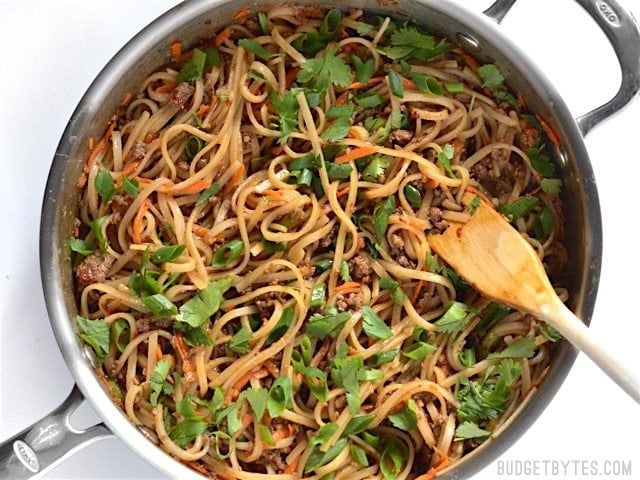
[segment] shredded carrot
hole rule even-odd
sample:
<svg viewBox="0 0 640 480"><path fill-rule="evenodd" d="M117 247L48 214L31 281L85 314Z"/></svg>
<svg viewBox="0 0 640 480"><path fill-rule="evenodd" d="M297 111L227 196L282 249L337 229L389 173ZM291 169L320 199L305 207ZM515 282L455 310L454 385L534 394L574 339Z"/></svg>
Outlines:
<svg viewBox="0 0 640 480"><path fill-rule="evenodd" d="M273 432L272 436L275 441L281 440L290 437L288 429L284 428L280 429L278 429Z"/></svg>
<svg viewBox="0 0 640 480"><path fill-rule="evenodd" d="M360 139L360 138L357 132L358 132L357 129L356 129L352 127L352 128L349 129L347 136L347 138L356 139Z"/></svg>
<svg viewBox="0 0 640 480"><path fill-rule="evenodd" d="M121 101L121 106L125 106L128 105L128 104L132 98L132 93L131 91L127 91L123 96L123 97Z"/></svg>
<svg viewBox="0 0 640 480"><path fill-rule="evenodd" d="M527 107L526 101L522 92L521 91L517 91L516 94L517 101L520 107L524 109L528 108Z"/></svg>
<svg viewBox="0 0 640 480"><path fill-rule="evenodd" d="M547 366L532 384L531 387L533 388L537 388L543 381L547 374L549 370L550 366Z"/></svg>
<svg viewBox="0 0 640 480"><path fill-rule="evenodd" d="M198 116L202 118L203 117L209 112L210 108L210 106L206 105L201 105L198 110L197 113Z"/></svg>
<svg viewBox="0 0 640 480"><path fill-rule="evenodd" d="M145 214L148 210L150 206L150 203L148 199L146 199L141 205L135 217L133 224L133 239L135 243L141 243L142 220Z"/></svg>
<svg viewBox="0 0 640 480"><path fill-rule="evenodd" d="M338 190L337 195L338 198L346 194L350 191L351 187L350 186L346 186L340 190Z"/></svg>
<svg viewBox="0 0 640 480"><path fill-rule="evenodd" d="M181 333L174 333L172 341L175 350L179 357L182 364L182 369L184 373L184 379L189 382L196 380L195 373L195 366L189 357L189 349Z"/></svg>
<svg viewBox="0 0 640 480"><path fill-rule="evenodd" d="M480 66L478 62L472 57L465 52L460 48L456 48L452 51L462 57L466 64L474 70L476 70Z"/></svg>
<svg viewBox="0 0 640 480"><path fill-rule="evenodd" d="M378 150L374 147L370 146L362 146L351 150L347 152L336 158L335 163L345 163L373 154Z"/></svg>
<svg viewBox="0 0 640 480"><path fill-rule="evenodd" d="M300 457L296 457L296 458L292 460L290 464L287 464L287 466L284 471L285 474L290 474L294 473L299 463Z"/></svg>
<svg viewBox="0 0 640 480"><path fill-rule="evenodd" d="M196 224L194 224L193 229L194 234L199 237L201 238L205 238L207 237L209 233L208 229Z"/></svg>
<svg viewBox="0 0 640 480"><path fill-rule="evenodd" d="M355 82L346 87L346 90L356 90L361 89L383 82L385 77L379 76L381 77L374 77L369 80L365 83L357 82Z"/></svg>
<svg viewBox="0 0 640 480"><path fill-rule="evenodd" d="M155 89L156 93L168 93L172 91L175 87L175 83L166 83Z"/></svg>
<svg viewBox="0 0 640 480"><path fill-rule="evenodd" d="M231 399L235 399L239 394L241 390L249 381L253 377L260 378L264 378L268 373L266 369L262 368L256 371L248 371L241 377L236 382L232 387L233 388L228 389L225 395L225 403L228 404Z"/></svg>
<svg viewBox="0 0 640 480"><path fill-rule="evenodd" d="M123 174L126 176L130 175L139 166L140 162L138 161L134 161L128 164L127 164L123 170Z"/></svg>
<svg viewBox="0 0 640 480"><path fill-rule="evenodd" d="M216 35L215 40L214 42L215 46L220 46L223 42L229 38L232 32L229 28L225 28L225 29L220 32L220 33Z"/></svg>
<svg viewBox="0 0 640 480"><path fill-rule="evenodd" d="M253 415L251 413L247 413L243 415L242 419L242 423L243 427L247 427L248 425L252 423L253 419Z"/></svg>
<svg viewBox="0 0 640 480"><path fill-rule="evenodd" d="M346 90L337 97L336 102L337 105L342 105L346 104L347 100L348 100L349 92L350 91Z"/></svg>
<svg viewBox="0 0 640 480"><path fill-rule="evenodd" d="M560 146L560 140L557 134L551 126L545 119L542 115L536 114L537 119L551 140L556 146Z"/></svg>
<svg viewBox="0 0 640 480"><path fill-rule="evenodd" d="M137 176L135 177L138 182L144 184L149 184L153 183L153 180L143 177Z"/></svg>
<svg viewBox="0 0 640 480"><path fill-rule="evenodd" d="M296 79L297 75L300 70L299 68L294 68L286 72L285 82L287 86L291 85L294 81Z"/></svg>
<svg viewBox="0 0 640 480"><path fill-rule="evenodd" d="M415 304L422 288L426 285L427 281L423 280L420 280L416 285L414 289L414 292L412 298L412 304Z"/></svg>
<svg viewBox="0 0 640 480"><path fill-rule="evenodd" d="M162 358L163 354L162 350L159 344L157 344L156 347L156 356L158 360Z"/></svg>
<svg viewBox="0 0 640 480"><path fill-rule="evenodd" d="M170 49L171 58L173 62L178 62L182 52L182 47L181 42L176 40L171 44Z"/></svg>
<svg viewBox="0 0 640 480"><path fill-rule="evenodd" d="M277 146L279 147L276 147L272 148L270 152L274 155L276 156L282 154L284 151L283 147Z"/></svg>
<svg viewBox="0 0 640 480"><path fill-rule="evenodd" d="M416 478L416 480L434 480L436 477L438 472L448 467L452 463L452 459L448 456L436 448L436 452L441 456L441 459L437 465L430 469L427 473Z"/></svg>
<svg viewBox="0 0 640 480"><path fill-rule="evenodd" d="M351 281L352 282L346 282L339 286L335 288L335 292L339 293L351 290L359 289L362 285L360 283Z"/></svg>
<svg viewBox="0 0 640 480"><path fill-rule="evenodd" d="M402 78L403 87L411 89L415 89L417 88L413 80L405 78Z"/></svg>
<svg viewBox="0 0 640 480"><path fill-rule="evenodd" d="M111 122L108 126L106 131L102 138L99 140L91 152L87 160L86 169L85 168L86 173L89 173L93 167L95 160L98 155L106 146L107 142L111 135L115 127L115 122Z"/></svg>
<svg viewBox="0 0 640 480"><path fill-rule="evenodd" d="M232 177L228 183L224 187L221 193L222 196L226 196L232 192L239 182L245 170L245 165L240 163L240 166L234 173Z"/></svg>
<svg viewBox="0 0 640 480"><path fill-rule="evenodd" d="M210 187L212 182L211 179L204 179L193 183L192 185L176 190L182 193L189 193L187 194L199 193L206 189Z"/></svg>
<svg viewBox="0 0 640 480"><path fill-rule="evenodd" d="M92 150L94 146L94 138L92 137L91 136L88 140L88 146L89 150Z"/></svg>
<svg viewBox="0 0 640 480"><path fill-rule="evenodd" d="M439 182L437 179L433 178L427 178L426 180L426 184L429 188L434 189L438 187L439 183Z"/></svg>
<svg viewBox="0 0 640 480"><path fill-rule="evenodd" d="M237 20L250 14L250 9L247 7L246 7L239 10L234 14L233 19Z"/></svg>

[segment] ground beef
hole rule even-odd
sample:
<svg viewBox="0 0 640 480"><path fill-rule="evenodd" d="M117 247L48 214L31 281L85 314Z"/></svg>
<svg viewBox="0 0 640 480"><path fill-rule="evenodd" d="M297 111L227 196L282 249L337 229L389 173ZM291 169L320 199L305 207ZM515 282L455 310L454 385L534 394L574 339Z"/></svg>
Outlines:
<svg viewBox="0 0 640 480"><path fill-rule="evenodd" d="M395 234L391 234L390 239L391 255L400 266L407 268L412 269L416 267L416 263L408 257L404 249L405 243L401 235L393 233Z"/></svg>
<svg viewBox="0 0 640 480"><path fill-rule="evenodd" d="M360 253L349 261L349 265L351 276L362 283L368 284L371 280L371 274L372 270L371 263L370 259L366 256Z"/></svg>
<svg viewBox="0 0 640 480"><path fill-rule="evenodd" d="M519 146L523 149L534 148L538 144L539 138L539 131L534 127L524 120L521 120L520 123L521 131L517 137Z"/></svg>
<svg viewBox="0 0 640 480"><path fill-rule="evenodd" d="M83 288L93 283L105 282L107 273L115 261L115 257L110 255L106 255L100 252L95 252L83 260L76 269L76 277L80 288Z"/></svg>
<svg viewBox="0 0 640 480"><path fill-rule="evenodd" d="M299 268L300 272L304 279L308 280L311 279L315 272L315 268L309 261L305 261Z"/></svg>
<svg viewBox="0 0 640 480"><path fill-rule="evenodd" d="M391 132L390 137L393 142L403 146L410 142L413 137L413 133L409 131L401 129L398 129Z"/></svg>
<svg viewBox="0 0 640 480"><path fill-rule="evenodd" d="M492 157L487 157L474 165L470 171L472 177L476 179L486 190L496 197L500 197L512 191L512 182L518 172L511 163L506 163L500 170L500 177L496 177L493 171L492 161Z"/></svg>
<svg viewBox="0 0 640 480"><path fill-rule="evenodd" d="M310 6L306 7L299 7L299 16L307 19L311 18L312 19L324 19L325 13L320 7L314 6Z"/></svg>
<svg viewBox="0 0 640 480"><path fill-rule="evenodd" d="M429 207L428 218L432 224L432 228L441 233L445 231L448 226L448 222L444 221L442 217L443 212L440 208L436 207Z"/></svg>
<svg viewBox="0 0 640 480"><path fill-rule="evenodd" d="M265 449L257 460L256 463L265 467L270 467L277 473L282 473L287 467L285 460L287 455L291 452L293 445L287 447L276 449Z"/></svg>
<svg viewBox="0 0 640 480"><path fill-rule="evenodd" d="M143 333L147 332L151 330L162 329L167 329L173 325L173 319L169 317L163 317L159 318L149 315L151 316L144 316L136 319L136 326L139 333Z"/></svg>
<svg viewBox="0 0 640 480"><path fill-rule="evenodd" d="M322 248L326 248L330 246L333 242L337 233L337 225L334 225L334 226L328 235L327 235L320 240L320 247Z"/></svg>
<svg viewBox="0 0 640 480"><path fill-rule="evenodd" d="M355 292L349 293L346 297L342 294L338 294L336 298L336 305L339 311L353 310L359 310L362 308L364 301L362 291Z"/></svg>
<svg viewBox="0 0 640 480"><path fill-rule="evenodd" d="M420 313L423 313L430 310L434 308L440 303L440 299L436 292L435 283L428 282L426 286L423 290L420 297L415 305L416 310Z"/></svg>
<svg viewBox="0 0 640 480"><path fill-rule="evenodd" d="M268 319L272 315L276 301L282 303L284 299L285 294L282 292L270 292L260 296L256 298L255 303L258 309L258 313L259 313L262 319ZM273 285L279 285L279 282L275 281L270 284Z"/></svg>
<svg viewBox="0 0 640 480"><path fill-rule="evenodd" d="M190 165L187 161L183 160L181 160L176 163L176 171L179 178L185 179L189 177L190 175L189 169Z"/></svg>
<svg viewBox="0 0 640 480"><path fill-rule="evenodd" d="M176 86L171 93L170 101L172 105L181 108L185 108L188 101L191 97L195 91L195 87L194 87L187 82L182 82Z"/></svg>
<svg viewBox="0 0 640 480"><path fill-rule="evenodd" d="M112 212L116 214L120 217L122 217L128 209L134 199L126 193L121 191L115 194L111 199L109 203L109 206Z"/></svg>
<svg viewBox="0 0 640 480"><path fill-rule="evenodd" d="M401 235L396 233L394 233L390 235L390 244L392 248L393 249L400 250L404 250L405 243Z"/></svg>
<svg viewBox="0 0 640 480"><path fill-rule="evenodd" d="M148 151L148 146L147 144L143 142L138 140L139 141L136 141L131 151L131 155L134 159L139 160L143 159L147 153Z"/></svg>

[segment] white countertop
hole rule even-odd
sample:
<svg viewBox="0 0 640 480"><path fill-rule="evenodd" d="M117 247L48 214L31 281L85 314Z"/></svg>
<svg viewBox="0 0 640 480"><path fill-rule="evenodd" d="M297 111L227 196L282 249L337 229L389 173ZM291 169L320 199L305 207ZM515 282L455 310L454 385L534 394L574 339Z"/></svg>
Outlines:
<svg viewBox="0 0 640 480"><path fill-rule="evenodd" d="M174 4L175 0L46 1L0 0L0 37L2 68L0 79L0 219L0 441L10 437L57 407L70 391L73 382L59 351L47 319L40 283L38 252L40 207L48 169L58 141L75 106L96 74L123 44L150 21ZM602 342L613 346L629 365L639 366L638 353L640 325L637 302L640 261L638 234L638 185L631 179L640 179L640 158L637 139L640 134L640 98L632 106L591 133L586 141L598 182L604 226L604 258L599 294L591 329ZM565 474L562 469L553 478L618 478L604 474L606 460L632 461L632 477L640 476L637 429L640 419L638 407L585 357L580 355L559 393L529 431L501 457L501 461L552 460L597 462L599 476L570 467ZM506 33L527 51L552 80L576 116L608 100L617 91L620 73L612 50L589 16L570 0L543 1L521 0L503 23ZM130 451L122 442L111 438L88 447L51 472L46 478L163 478L159 473ZM483 470L476 479L507 478L496 462ZM639 17L640 5L636 0L619 0ZM479 10L489 2L461 1ZM83 416L87 423L96 416L87 406ZM549 475L533 472L520 478L544 478Z"/></svg>

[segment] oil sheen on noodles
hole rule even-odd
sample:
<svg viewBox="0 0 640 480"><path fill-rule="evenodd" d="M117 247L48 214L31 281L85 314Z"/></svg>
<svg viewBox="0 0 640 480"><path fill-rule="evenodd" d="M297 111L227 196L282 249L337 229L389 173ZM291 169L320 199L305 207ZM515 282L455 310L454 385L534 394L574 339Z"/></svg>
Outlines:
<svg viewBox="0 0 640 480"><path fill-rule="evenodd" d="M487 301L430 252L427 236L465 224L482 201L504 213L535 249L555 278L565 263L559 181L546 150L558 139L543 118L528 114L522 95L508 92L498 66L481 64L461 50L415 26L387 18L369 17L360 12L283 6L266 12L239 11L229 27L184 49L179 40L167 47L171 59L125 98L100 139L88 139L89 154L78 186L81 190L78 220L70 242L76 269L79 335L95 352L98 372L115 401L145 434L168 453L208 477L231 479L430 479L494 436L545 378L557 332L530 316Z"/></svg>

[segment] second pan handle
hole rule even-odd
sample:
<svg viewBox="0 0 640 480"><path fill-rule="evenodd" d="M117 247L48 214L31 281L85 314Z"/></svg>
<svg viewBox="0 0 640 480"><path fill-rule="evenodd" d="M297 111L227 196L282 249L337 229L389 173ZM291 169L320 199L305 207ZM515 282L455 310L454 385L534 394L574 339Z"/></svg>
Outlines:
<svg viewBox="0 0 640 480"><path fill-rule="evenodd" d="M99 424L83 430L75 429L70 422L70 416L85 399L75 385L72 391L63 404L50 414L22 432L0 444L0 478L4 479L19 480L38 477L49 471L61 462L82 448L98 440L115 436L104 424Z"/></svg>
<svg viewBox="0 0 640 480"><path fill-rule="evenodd" d="M640 89L640 29L633 15L619 4L617 0L574 0L588 12L605 34L610 42L620 63L622 78L618 92L610 101L575 119L583 135L587 134L593 127L622 110L634 97ZM499 24L517 0L497 0L484 13Z"/></svg>

